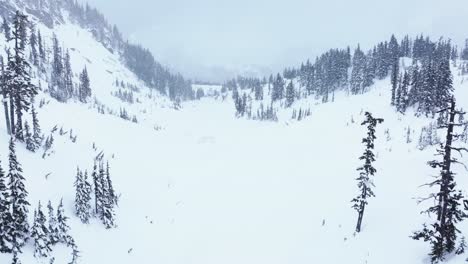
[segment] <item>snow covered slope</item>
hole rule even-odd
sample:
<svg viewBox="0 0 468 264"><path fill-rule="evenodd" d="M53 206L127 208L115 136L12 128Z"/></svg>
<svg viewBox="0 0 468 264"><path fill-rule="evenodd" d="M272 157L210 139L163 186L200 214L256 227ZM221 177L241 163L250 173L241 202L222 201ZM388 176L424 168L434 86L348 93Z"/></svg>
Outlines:
<svg viewBox="0 0 468 264"><path fill-rule="evenodd" d="M24 145L18 144L18 158L23 166L32 212L39 200L44 204L50 199L55 206L63 198L74 237L81 253L80 263L95 264L108 263L219 264L258 263L281 264L321 263L325 264L344 263L406 264L427 263L428 245L408 238L427 218L419 213L425 206L416 204L416 198L425 196L429 190L421 186L437 173L425 163L434 158L435 148L418 149L418 140L421 128L434 121L426 118L417 118L410 112L405 115L397 114L389 104L390 80L379 81L365 94L348 97L345 93L337 93L333 103L317 104L303 101L295 103L311 105L312 115L301 122L290 121L290 112L279 113L279 122L259 122L234 118L234 107L230 96L204 98L198 101L184 103L182 109L176 110L166 98L147 88L120 62L119 58L93 39L92 34L68 21L54 29L63 46L70 49L75 73L88 66L95 102L88 104L73 102L61 104L42 91L35 103L45 100L46 104L38 110L42 128L46 136L54 134L55 142L50 157L27 151ZM88 225L82 224L74 215L74 182L77 167L91 171L95 157L103 151L110 164L115 188L121 197L117 212L117 228L107 230L96 218ZM375 193L377 197L370 200L366 211L362 233L354 235L356 215L349 202L356 194L356 168L362 164L358 159L363 150L361 139L367 133L360 124L366 111L371 111L375 116L384 118L385 122L377 128ZM116 78L139 87L134 105L124 102L114 96ZM468 90L462 82L463 77L454 74L458 104L468 110ZM5 167L8 150L8 138L3 120L0 124L0 157ZM49 263L49 259L35 259L30 242L19 258L26 264ZM71 252L70 248L56 247L53 252L57 263L69 263ZM458 185L465 190L468 185L467 172L461 167L456 167ZM122 107L138 119L138 123L129 122L115 115ZM53 32L43 25L38 25L49 43ZM75 144L68 136L59 134L61 128L78 136ZM451 257L446 263L462 263L467 256ZM10 263L11 255L1 254L0 263ZM106 114L97 113L97 105L104 105ZM468 233L468 227L465 222L460 229ZM409 126L411 143L406 143ZM46 87L46 81L43 77L41 86Z"/></svg>

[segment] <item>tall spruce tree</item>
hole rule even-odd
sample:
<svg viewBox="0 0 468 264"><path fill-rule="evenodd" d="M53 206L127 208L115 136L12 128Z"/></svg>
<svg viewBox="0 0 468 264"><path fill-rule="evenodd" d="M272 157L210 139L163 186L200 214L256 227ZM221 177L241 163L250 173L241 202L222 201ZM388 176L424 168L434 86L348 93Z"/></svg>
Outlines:
<svg viewBox="0 0 468 264"><path fill-rule="evenodd" d="M9 171L8 175L9 181L9 188L11 196L11 208L13 223L13 230L10 231L13 239L13 244L18 248L14 248L13 251L21 252L21 248L26 242L29 236L29 226L28 219L29 203L27 200L28 193L25 187L25 179L22 175L23 171L20 164L17 159L14 140L13 137L10 141L9 152Z"/></svg>
<svg viewBox="0 0 468 264"><path fill-rule="evenodd" d="M350 202L354 203L352 207L358 212L358 218L356 228L356 232L360 233L362 224L365 208L368 203L367 199L375 196L375 195L372 189L374 186L372 178L376 172L376 170L373 166L373 162L375 161L375 154L373 153L374 147L374 142L376 138L375 134L375 130L376 126L384 121L383 119L379 118L374 118L370 112L365 112L366 120L360 125L367 126L367 137L363 138L362 142L365 146L365 150L363 154L359 159L364 161L364 165L358 168L359 176L356 180L358 181L359 195Z"/></svg>
<svg viewBox="0 0 468 264"><path fill-rule="evenodd" d="M468 151L467 149L455 147L453 145L454 140L460 136L454 133L454 128L463 125L455 123L455 116L465 114L456 110L455 99L452 98L450 107L441 111L447 111L449 115L449 121L441 127L447 129L446 141L442 148L437 151L438 155L443 157L441 161L434 160L428 163L431 167L440 169L440 175L433 181L426 186L439 188L437 193L432 194L427 198L423 200L433 200L434 204L421 213L426 213L435 217L434 222L428 226L424 224L422 230L418 231L413 234L412 238L416 240L423 240L430 243L432 248L429 254L432 263L436 263L445 259L446 255L455 251L462 252L464 246L458 238L460 232L456 225L468 216L461 207L463 197L462 192L456 188L457 186L452 169L452 164L459 163L452 155L452 151Z"/></svg>
<svg viewBox="0 0 468 264"><path fill-rule="evenodd" d="M13 229L13 220L10 209L11 205L11 199L9 190L7 187L7 179L4 170L0 165L0 253L11 253L12 249L12 245L13 239L11 232Z"/></svg>
<svg viewBox="0 0 468 264"><path fill-rule="evenodd" d="M34 256L37 258L45 258L49 257L51 250L50 245L50 241L49 230L46 225L46 218L42 210L41 204L39 201L38 209L34 213L34 221L32 229L31 234L32 239L34 239Z"/></svg>
<svg viewBox="0 0 468 264"><path fill-rule="evenodd" d="M63 199L61 199L61 200L58 207L57 208L57 218L58 238L59 242L62 243L67 244L65 245L74 247L74 242L73 238L69 235L69 232L70 228L67 222L68 218L65 214L63 203Z"/></svg>
<svg viewBox="0 0 468 264"><path fill-rule="evenodd" d="M58 228L57 219L55 215L54 209L52 205L51 201L49 201L47 206L48 210L48 222L49 238L49 242L53 245L57 244L59 241L59 232Z"/></svg>
<svg viewBox="0 0 468 264"><path fill-rule="evenodd" d="M84 223L88 224L91 214L91 186L88 180L87 172L84 173L78 169L75 184L76 191L75 202L75 210L76 214L80 220Z"/></svg>
<svg viewBox="0 0 468 264"><path fill-rule="evenodd" d="M87 68L85 67L81 73L80 75L79 94L79 100L84 103L86 103L88 98L91 96L91 91L90 80L88 74Z"/></svg>
<svg viewBox="0 0 468 264"><path fill-rule="evenodd" d="M12 32L14 44L14 57L9 59L8 67L11 74L11 78L7 83L10 87L10 96L13 100L16 117L16 122L14 126L15 135L18 140L24 141L22 112L29 110L31 100L33 96L37 94L37 88L31 83L30 70L30 66L25 57L25 49L27 41L26 33L28 21L27 16L23 15L21 12L17 11L13 21L13 30Z"/></svg>
<svg viewBox="0 0 468 264"><path fill-rule="evenodd" d="M294 103L296 95L295 93L295 89L292 81L291 80L286 89L286 107L290 107Z"/></svg>

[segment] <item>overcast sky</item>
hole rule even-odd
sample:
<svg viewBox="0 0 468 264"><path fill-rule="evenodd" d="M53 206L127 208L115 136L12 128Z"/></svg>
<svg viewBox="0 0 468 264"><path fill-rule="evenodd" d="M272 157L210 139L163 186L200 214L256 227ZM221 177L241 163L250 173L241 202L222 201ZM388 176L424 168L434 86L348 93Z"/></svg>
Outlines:
<svg viewBox="0 0 468 264"><path fill-rule="evenodd" d="M387 38L393 33L399 35L424 33L435 37L446 36L461 44L468 35L468 0L230 0L89 0L90 4L101 10L108 18L111 23L115 23L130 40L140 43L152 50L159 60L190 76L197 75L203 78L213 78L210 67L240 68L249 65L272 68L277 70L286 66L295 65L309 57L313 58L325 49L350 45L354 46L358 41L364 48Z"/></svg>

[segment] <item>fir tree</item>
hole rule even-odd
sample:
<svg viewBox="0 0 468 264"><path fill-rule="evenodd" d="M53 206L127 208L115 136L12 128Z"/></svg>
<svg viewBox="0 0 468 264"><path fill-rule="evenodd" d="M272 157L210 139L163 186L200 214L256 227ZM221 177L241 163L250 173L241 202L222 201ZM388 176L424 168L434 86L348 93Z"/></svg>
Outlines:
<svg viewBox="0 0 468 264"><path fill-rule="evenodd" d="M100 174L98 170L96 162L95 162L92 175L94 185L95 203L95 215L100 219L102 219L103 197L104 195L103 193L103 189L102 182L100 178Z"/></svg>
<svg viewBox="0 0 468 264"><path fill-rule="evenodd" d="M42 210L40 202L39 201L38 209L34 213L34 223L32 229L31 236L34 240L34 256L37 258L41 257L48 258L51 251L50 244L49 230L46 226L46 218Z"/></svg>
<svg viewBox="0 0 468 264"><path fill-rule="evenodd" d="M35 142L34 142L28 122L26 120L24 127L25 134L25 138L26 148L30 151L35 152L36 148Z"/></svg>
<svg viewBox="0 0 468 264"><path fill-rule="evenodd" d="M90 82L87 69L86 66L80 75L79 94L79 100L84 103L88 101L87 100L91 95L91 91Z"/></svg>
<svg viewBox="0 0 468 264"><path fill-rule="evenodd" d="M33 126L33 133L32 138L34 143L35 149L37 149L42 145L43 137L40 127L38 118L37 113L34 104L34 102L31 106L31 110Z"/></svg>
<svg viewBox="0 0 468 264"><path fill-rule="evenodd" d="M13 100L16 117L16 122L14 126L13 125L16 138L21 141L24 141L22 116L24 111L28 111L32 97L37 94L37 88L31 83L31 79L29 74L30 66L26 60L24 54L27 41L26 36L26 29L28 21L26 16L17 11L15 16L13 25L14 27L12 32L14 44L14 57L9 60L8 69L11 73L11 78L8 82L10 92L10 96Z"/></svg>
<svg viewBox="0 0 468 264"><path fill-rule="evenodd" d="M11 202L10 204L11 199L9 191L6 184L7 179L2 167L0 165L0 253L10 253L12 250L12 246L13 238L11 232L14 227L12 226L13 222L12 216L10 210Z"/></svg>
<svg viewBox="0 0 468 264"><path fill-rule="evenodd" d="M295 98L296 95L295 94L294 84L293 86L292 80L288 85L286 89L286 107L290 107L294 102Z"/></svg>
<svg viewBox="0 0 468 264"><path fill-rule="evenodd" d="M76 214L80 220L84 223L89 223L90 213L91 215L91 186L87 180L88 176L86 171L84 175L78 168L77 175L75 183L76 192L75 201L75 208Z"/></svg>
<svg viewBox="0 0 468 264"><path fill-rule="evenodd" d="M9 187L11 195L11 208L13 223L13 229L11 232L13 239L13 243L19 248L14 248L13 251L21 252L21 248L27 241L29 234L28 211L29 203L27 200L28 193L26 190L24 183L25 179L22 174L23 172L21 166L16 157L14 140L13 137L10 141L9 151L10 149L9 160L9 171L8 175L9 181Z"/></svg>
<svg viewBox="0 0 468 264"><path fill-rule="evenodd" d="M367 199L375 196L372 187L374 186L372 178L376 172L376 170L372 164L375 160L375 156L373 152L374 146L374 142L376 138L375 133L375 129L378 124L383 122L383 119L379 118L374 118L370 112L365 112L366 120L360 125L367 125L368 132L367 133L367 137L362 139L362 142L365 146L365 150L363 154L359 159L364 161L364 165L357 169L360 173L359 177L357 178L359 190L359 195L352 200L353 207L358 213L358 219L356 227L356 232L360 233L363 218L364 214L365 206L368 204Z"/></svg>
<svg viewBox="0 0 468 264"><path fill-rule="evenodd" d="M74 241L73 240L69 234L70 227L69 227L67 222L69 218L65 215L63 203L63 199L61 199L61 200L58 207L57 208L57 218L58 238L60 243L64 243L68 246L72 246L74 245Z"/></svg>
<svg viewBox="0 0 468 264"><path fill-rule="evenodd" d="M455 109L455 100L452 99L450 108L441 111L448 111L449 115L449 122L443 126L447 131L446 142L442 149L438 149L438 155L443 157L442 161L430 161L428 164L433 168L440 168L440 176L426 186L439 188L438 192L429 196L426 200L433 199L435 204L422 212L431 215L436 215L434 222L429 226L424 224L422 230L418 231L413 234L412 238L416 240L423 240L430 243L432 247L430 252L431 262L436 263L445 259L446 255L455 251L462 252L465 250L459 247L464 247L463 243L457 246L457 237L460 232L456 225L458 223L468 216L460 207L462 203L463 197L462 192L456 189L455 175L452 171L451 164L458 163L457 159L452 156L452 151L468 151L467 149L452 146L454 140L459 137L454 131L454 127L462 125L455 123L455 116L463 114Z"/></svg>
<svg viewBox="0 0 468 264"><path fill-rule="evenodd" d="M57 244L59 241L59 231L57 221L57 219L55 215L54 209L52 205L51 201L49 201L47 206L48 208L48 222L49 238L49 242L53 245Z"/></svg>
<svg viewBox="0 0 468 264"><path fill-rule="evenodd" d="M272 94L271 96L273 101L279 100L283 98L284 88L284 81L280 74L278 73L276 78L273 84Z"/></svg>

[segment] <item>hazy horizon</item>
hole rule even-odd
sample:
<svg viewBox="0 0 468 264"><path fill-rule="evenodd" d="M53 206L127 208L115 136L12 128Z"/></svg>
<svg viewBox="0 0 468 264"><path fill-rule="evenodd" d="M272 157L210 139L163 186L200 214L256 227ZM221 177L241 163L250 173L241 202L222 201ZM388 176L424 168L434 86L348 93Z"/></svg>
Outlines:
<svg viewBox="0 0 468 264"><path fill-rule="evenodd" d="M463 23L456 23L468 17L468 1L460 0L439 1L435 0L415 0L410 2L403 0L397 0L382 6L382 1L368 0L347 1L341 0L315 1L297 0L285 1L209 0L194 1L182 0L169 1L153 0L89 0L89 4L96 7L106 15L110 23L116 24L129 39L150 49L158 60L189 77L209 81L219 81L241 69L248 67L253 71L264 73L270 70L277 71L290 66L296 66L308 58L313 58L327 49L354 46L358 43L367 48L379 41L388 39L393 32L398 36L407 34L414 35L422 33L437 38L441 36L453 39L459 45L467 35Z"/></svg>

